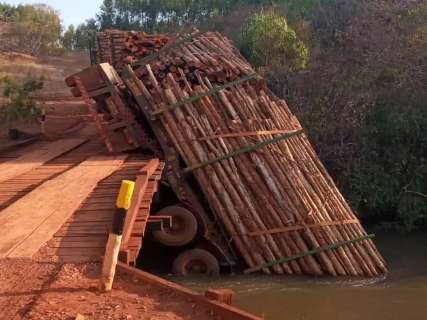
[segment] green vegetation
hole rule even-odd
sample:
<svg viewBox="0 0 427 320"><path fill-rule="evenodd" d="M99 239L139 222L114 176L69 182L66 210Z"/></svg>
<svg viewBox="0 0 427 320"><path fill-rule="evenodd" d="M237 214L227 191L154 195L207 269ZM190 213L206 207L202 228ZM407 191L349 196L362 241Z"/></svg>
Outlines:
<svg viewBox="0 0 427 320"><path fill-rule="evenodd" d="M76 40L76 31L74 25L70 25L67 29L63 34L61 40L63 47L68 50L74 50L76 47L75 38Z"/></svg>
<svg viewBox="0 0 427 320"><path fill-rule="evenodd" d="M421 1L403 5L381 1L362 1L355 5L352 1L341 1L341 11L331 16L335 9L328 7L328 1L320 2L324 4L319 16L330 15L330 25L335 25L333 33L325 24L311 24L310 60L304 72L291 74L274 84L275 92L288 94L287 99L307 130L321 158L356 210L372 222L407 230L426 225L427 191L426 159L427 97L427 5ZM347 22L339 21L347 11L349 15ZM313 21L321 21L314 10Z"/></svg>
<svg viewBox="0 0 427 320"><path fill-rule="evenodd" d="M97 17L101 29L116 27L127 30L134 29L142 29L149 32L159 31L176 30L176 28L195 24L200 25L218 16L223 16L230 12L231 9L239 5L248 2L258 2L256 1L210 0L195 1L193 0L181 0L171 1L167 0L149 1L145 0L127 1L120 0L116 1L108 0L104 0L103 4Z"/></svg>
<svg viewBox="0 0 427 320"><path fill-rule="evenodd" d="M34 79L29 76L27 80L22 84L21 84L10 78L6 77L0 79L0 84L3 89L2 95L7 99L7 102L0 107L0 123L5 123L7 124L14 121L28 121L35 118L39 114L39 109L36 102L33 98L33 94L43 88L43 78Z"/></svg>
<svg viewBox="0 0 427 320"><path fill-rule="evenodd" d="M241 48L242 52L254 66L267 66L276 70L295 71L300 70L305 68L308 58L308 51L304 44L298 39L295 32L288 24L285 17L271 10L266 12L262 11L253 15L242 28L242 33Z"/></svg>
<svg viewBox="0 0 427 320"><path fill-rule="evenodd" d="M406 230L411 230L418 225L427 222L427 193L427 167L426 163L427 129L427 103L412 106L405 104L394 104L390 102L378 103L371 108L363 122L359 135L360 147L357 161L354 161L349 178L349 194L354 205L363 210L371 213L371 219L378 221L384 220L384 225Z"/></svg>
<svg viewBox="0 0 427 320"><path fill-rule="evenodd" d="M55 52L60 48L59 41L61 34L61 23L58 13L53 9L46 5L26 5L12 6L5 4L0 4L0 21L11 22L11 27L9 33L9 41L16 42L15 47L21 52L33 55L47 54L51 54Z"/></svg>

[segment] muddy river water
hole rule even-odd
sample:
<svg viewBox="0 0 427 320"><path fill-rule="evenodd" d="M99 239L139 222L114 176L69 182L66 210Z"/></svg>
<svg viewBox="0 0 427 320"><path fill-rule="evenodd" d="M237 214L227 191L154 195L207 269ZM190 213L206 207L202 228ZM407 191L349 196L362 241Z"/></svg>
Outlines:
<svg viewBox="0 0 427 320"><path fill-rule="evenodd" d="M421 232L409 235L394 233L378 233L375 241L388 263L390 271L389 276L379 279L339 279L288 277L255 275L251 276L229 276L214 280L210 279L196 279L176 280L189 287L201 291L208 287L229 287L234 289L238 295L235 304L247 310L271 320L360 320L427 320L427 232Z"/></svg>

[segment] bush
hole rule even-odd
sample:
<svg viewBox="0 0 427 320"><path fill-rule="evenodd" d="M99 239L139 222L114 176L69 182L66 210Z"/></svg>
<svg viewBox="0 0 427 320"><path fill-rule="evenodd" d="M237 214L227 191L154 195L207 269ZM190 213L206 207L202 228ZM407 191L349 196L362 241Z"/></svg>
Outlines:
<svg viewBox="0 0 427 320"><path fill-rule="evenodd" d="M354 205L360 210L368 213L371 219L382 221L406 230L411 230L427 220L427 197L425 193L427 189L427 105L411 106L382 103L375 106L371 109L363 123L360 133L360 146L358 160L354 164L349 180L349 194Z"/></svg>
<svg viewBox="0 0 427 320"><path fill-rule="evenodd" d="M0 121L7 124L13 121L28 121L35 118L39 113L39 109L36 102L33 98L33 94L43 88L43 78L35 79L31 79L31 77L22 84L17 83L16 81L8 77L0 79L0 84L4 86L2 94L8 102L0 108Z"/></svg>
<svg viewBox="0 0 427 320"><path fill-rule="evenodd" d="M241 50L244 56L255 66L267 66L272 69L278 70L295 71L305 68L308 58L308 51L303 42L298 39L294 30L290 28L284 16L283 16L271 10L266 12L262 11L251 16L242 28Z"/></svg>

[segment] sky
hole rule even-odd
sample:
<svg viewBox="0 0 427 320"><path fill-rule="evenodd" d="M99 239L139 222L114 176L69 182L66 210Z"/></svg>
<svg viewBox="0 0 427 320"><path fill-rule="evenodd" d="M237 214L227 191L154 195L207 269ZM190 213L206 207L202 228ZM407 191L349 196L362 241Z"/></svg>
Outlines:
<svg viewBox="0 0 427 320"><path fill-rule="evenodd" d="M71 24L77 25L83 22L87 19L95 17L103 1L101 0L34 0L0 0L0 2L13 5L24 4L33 4L42 3L47 4L59 11L64 26L67 26Z"/></svg>

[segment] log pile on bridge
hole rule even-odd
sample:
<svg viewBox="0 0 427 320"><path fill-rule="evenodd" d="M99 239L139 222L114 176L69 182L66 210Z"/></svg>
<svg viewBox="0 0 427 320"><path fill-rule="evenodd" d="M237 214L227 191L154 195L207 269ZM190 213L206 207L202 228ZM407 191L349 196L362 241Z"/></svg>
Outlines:
<svg viewBox="0 0 427 320"><path fill-rule="evenodd" d="M98 34L96 43L97 59L98 62L107 62L113 65L119 70L127 63L131 63L158 51L173 40L173 38L167 35L151 35L144 32L112 30L108 30Z"/></svg>
<svg viewBox="0 0 427 320"><path fill-rule="evenodd" d="M129 108L158 124L168 144L175 148L185 164L184 173L194 175L208 203L247 265L253 270L262 270L266 273L347 276L374 276L387 272L385 262L320 161L300 124L285 102L275 96L228 39L217 33L210 32L191 36L182 41L175 39L148 60L145 54L143 59L124 66L121 76L126 89L136 99ZM143 41L133 41L133 52L145 52L151 48Z"/></svg>

